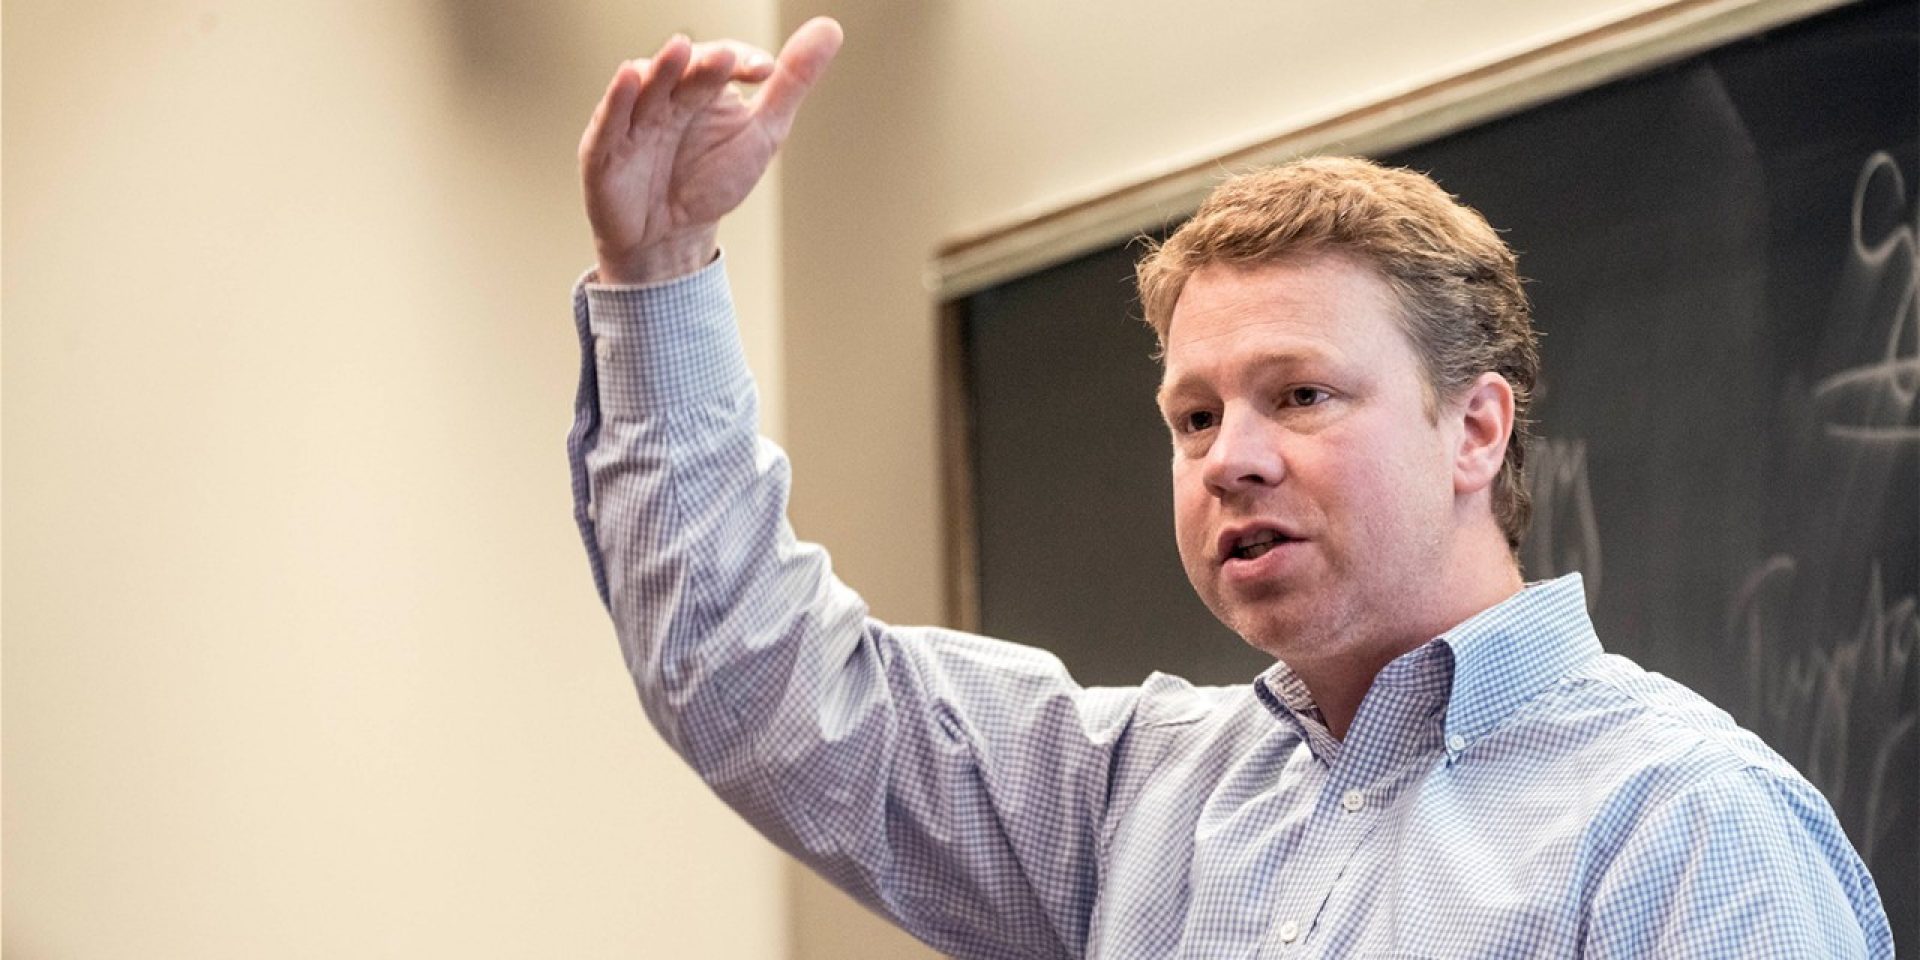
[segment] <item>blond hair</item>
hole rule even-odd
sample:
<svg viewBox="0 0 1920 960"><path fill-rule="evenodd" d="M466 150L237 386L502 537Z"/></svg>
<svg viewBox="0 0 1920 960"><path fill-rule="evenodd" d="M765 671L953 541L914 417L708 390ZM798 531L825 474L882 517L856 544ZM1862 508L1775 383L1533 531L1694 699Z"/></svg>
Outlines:
<svg viewBox="0 0 1920 960"><path fill-rule="evenodd" d="M1492 371L1506 378L1514 394L1515 424L1506 455L1492 492L1493 512L1511 548L1516 551L1530 521L1531 505L1525 481L1525 452L1530 433L1527 413L1538 372L1537 336L1512 252L1479 213L1459 203L1425 175L1356 158L1314 157L1229 179L1213 191L1195 215L1163 243L1152 246L1137 266L1138 287L1146 318L1165 350L1173 309L1189 277L1207 265L1249 266L1324 252L1351 254L1377 271L1398 297L1398 320L1425 368L1430 417L1438 415L1438 401L1457 397L1480 373Z"/></svg>

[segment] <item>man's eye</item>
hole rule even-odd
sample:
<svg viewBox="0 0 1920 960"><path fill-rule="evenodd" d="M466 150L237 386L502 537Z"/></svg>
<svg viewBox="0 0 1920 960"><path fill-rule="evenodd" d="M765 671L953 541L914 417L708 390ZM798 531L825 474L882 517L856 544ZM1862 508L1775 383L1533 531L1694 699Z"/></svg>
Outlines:
<svg viewBox="0 0 1920 960"><path fill-rule="evenodd" d="M1187 433L1200 432L1211 428L1215 423L1215 418L1211 411L1195 411L1180 416L1176 422L1177 427L1180 432Z"/></svg>
<svg viewBox="0 0 1920 960"><path fill-rule="evenodd" d="M1311 406L1321 403L1330 398L1330 394L1321 388L1303 386L1291 388L1286 395L1287 404L1291 406Z"/></svg>

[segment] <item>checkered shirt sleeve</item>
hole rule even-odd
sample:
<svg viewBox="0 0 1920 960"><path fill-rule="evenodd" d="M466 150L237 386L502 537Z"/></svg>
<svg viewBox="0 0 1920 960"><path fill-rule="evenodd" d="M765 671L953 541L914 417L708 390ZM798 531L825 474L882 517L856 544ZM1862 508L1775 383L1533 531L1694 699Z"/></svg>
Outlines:
<svg viewBox="0 0 1920 960"><path fill-rule="evenodd" d="M581 284L574 307L585 360L570 447L578 518L594 573L646 711L662 735L722 797L771 839L936 948L961 957L1054 957L1080 954L1095 888L1095 850L1111 753L1130 716L1133 691L1082 691L1048 653L946 630L892 627L870 618L862 600L834 577L822 549L796 540L785 519L790 474L784 453L756 434L756 401L735 327L721 262L689 279L645 288Z"/></svg>

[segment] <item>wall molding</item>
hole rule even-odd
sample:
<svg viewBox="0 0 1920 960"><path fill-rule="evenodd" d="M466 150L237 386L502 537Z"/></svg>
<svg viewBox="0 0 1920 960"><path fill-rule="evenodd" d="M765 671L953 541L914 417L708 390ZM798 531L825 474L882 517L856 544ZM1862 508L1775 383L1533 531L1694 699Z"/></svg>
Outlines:
<svg viewBox="0 0 1920 960"><path fill-rule="evenodd" d="M1268 165L1317 152L1380 154L1437 138L1854 2L1850 0L1678 0L1320 120L1262 137L1241 147L1153 172L1118 187L1094 190L943 242L927 269L925 283L938 300L948 301L1122 241L1192 213L1225 171Z"/></svg>

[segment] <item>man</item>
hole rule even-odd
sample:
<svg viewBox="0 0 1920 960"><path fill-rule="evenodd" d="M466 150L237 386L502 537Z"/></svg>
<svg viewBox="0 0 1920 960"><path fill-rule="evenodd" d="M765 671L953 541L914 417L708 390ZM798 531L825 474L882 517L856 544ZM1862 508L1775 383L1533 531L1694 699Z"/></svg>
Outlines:
<svg viewBox="0 0 1920 960"><path fill-rule="evenodd" d="M571 448L579 525L649 717L720 795L776 842L936 948L961 957L1891 957L1890 934L1873 885L1821 796L1773 752L1695 694L1599 650L1577 576L1525 587L1513 554L1527 523L1520 444L1536 349L1512 257L1487 225L1424 178L1352 160L1312 160L1230 182L1140 268L1143 303L1166 351L1160 405L1172 436L1178 546L1192 583L1217 616L1277 662L1247 687L1202 689L1158 674L1136 689L1080 689L1047 653L952 631L881 624L786 525L787 461L754 431L754 398L735 330L713 228L757 180L842 39L837 24L817 19L798 30L776 60L737 44L670 40L652 60L621 67L581 141L581 164L599 264L574 295L585 363ZM730 82L764 84L745 101Z"/></svg>

